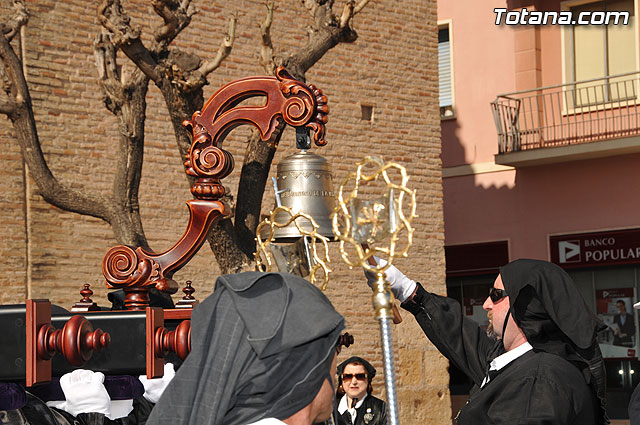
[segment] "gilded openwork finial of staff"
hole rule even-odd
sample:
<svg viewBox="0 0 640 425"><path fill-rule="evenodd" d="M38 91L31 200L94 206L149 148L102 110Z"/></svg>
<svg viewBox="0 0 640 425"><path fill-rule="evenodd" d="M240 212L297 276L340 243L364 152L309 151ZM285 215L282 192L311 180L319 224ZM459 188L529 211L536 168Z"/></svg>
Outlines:
<svg viewBox="0 0 640 425"><path fill-rule="evenodd" d="M384 163L380 158L367 157L357 165L356 171L349 174L338 189L336 210L333 219L333 230L340 243L340 253L345 262L351 267L362 267L373 273L382 274L396 258L407 257L414 230L411 226L411 221L415 216L415 191L406 187L409 179L405 167L393 162ZM366 200L361 192L364 185L379 180L383 181L385 185L383 193L373 200ZM386 258L387 262L384 266L378 264L374 265L369 262L374 256ZM398 183L393 181L392 171L396 171L400 178ZM355 251L356 255L350 255Z"/></svg>

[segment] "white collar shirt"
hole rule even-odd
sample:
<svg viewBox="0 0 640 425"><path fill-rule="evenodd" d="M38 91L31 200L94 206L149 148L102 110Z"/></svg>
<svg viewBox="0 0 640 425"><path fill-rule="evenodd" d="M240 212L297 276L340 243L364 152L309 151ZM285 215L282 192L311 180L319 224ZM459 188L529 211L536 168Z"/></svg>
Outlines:
<svg viewBox="0 0 640 425"><path fill-rule="evenodd" d="M533 349L530 343L526 342L521 345L497 357L491 361L490 365L489 370L500 370L509 364L529 351ZM480 386L481 388L485 386L490 380L488 374L484 379Z"/></svg>
<svg viewBox="0 0 640 425"><path fill-rule="evenodd" d="M356 404L354 408L350 408L348 405L347 397L346 393L341 399L338 406L338 412L342 415L347 410L351 416L352 420L351 422L354 423L357 415L356 409L361 407L368 394L366 393Z"/></svg>

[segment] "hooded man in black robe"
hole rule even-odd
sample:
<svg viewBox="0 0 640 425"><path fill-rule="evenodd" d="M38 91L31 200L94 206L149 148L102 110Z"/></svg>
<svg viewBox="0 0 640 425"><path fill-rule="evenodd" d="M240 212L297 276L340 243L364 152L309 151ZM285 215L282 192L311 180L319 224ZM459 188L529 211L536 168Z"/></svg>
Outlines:
<svg viewBox="0 0 640 425"><path fill-rule="evenodd" d="M485 333L475 322L463 316L460 304L455 300L429 293L418 283L404 276L397 268L390 266L385 273L394 295L403 302L402 307L413 313L426 335L441 353L471 378L475 385L467 403L457 415L457 425L507 424L532 425L600 425L609 423L604 407L604 365L595 334L605 326L587 306L568 275L558 266L545 261L522 259L512 262L501 268L483 308L488 311L490 325Z"/></svg>
<svg viewBox="0 0 640 425"><path fill-rule="evenodd" d="M322 292L302 278L288 274L250 272L218 277L214 293L193 309L191 339L191 352L184 362L152 411L147 424L188 425L269 425L274 424L307 425L328 420L333 410L336 347L340 333L344 328L344 319L334 308Z"/></svg>

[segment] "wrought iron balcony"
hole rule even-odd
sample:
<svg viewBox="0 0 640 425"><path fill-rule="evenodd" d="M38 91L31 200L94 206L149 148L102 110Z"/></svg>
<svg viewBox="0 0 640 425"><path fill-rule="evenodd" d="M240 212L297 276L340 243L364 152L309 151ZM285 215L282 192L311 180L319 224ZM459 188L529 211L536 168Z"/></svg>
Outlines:
<svg viewBox="0 0 640 425"><path fill-rule="evenodd" d="M630 145L627 138L640 135L640 106L639 93L640 71L607 77L539 88L499 95L491 105L498 136L499 152L496 156L496 163L510 164L504 157L514 157L513 153L550 148L599 143L598 149L603 150L602 142L614 139L627 139L624 145L628 152ZM638 138L630 144L634 151L640 150ZM615 149L608 153L604 152L601 156L617 154ZM538 158L544 156L544 152L537 151ZM547 150L547 155L553 155L551 150Z"/></svg>

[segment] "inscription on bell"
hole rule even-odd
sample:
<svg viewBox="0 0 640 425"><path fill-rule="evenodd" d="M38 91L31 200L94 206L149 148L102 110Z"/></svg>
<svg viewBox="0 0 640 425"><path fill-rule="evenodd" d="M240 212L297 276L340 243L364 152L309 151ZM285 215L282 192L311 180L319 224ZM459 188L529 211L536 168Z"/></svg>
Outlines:
<svg viewBox="0 0 640 425"><path fill-rule="evenodd" d="M282 199L286 198L295 197L305 197L303 196L312 197L325 197L334 198L334 192L326 190L315 190L311 191L287 191L282 193L281 196Z"/></svg>

